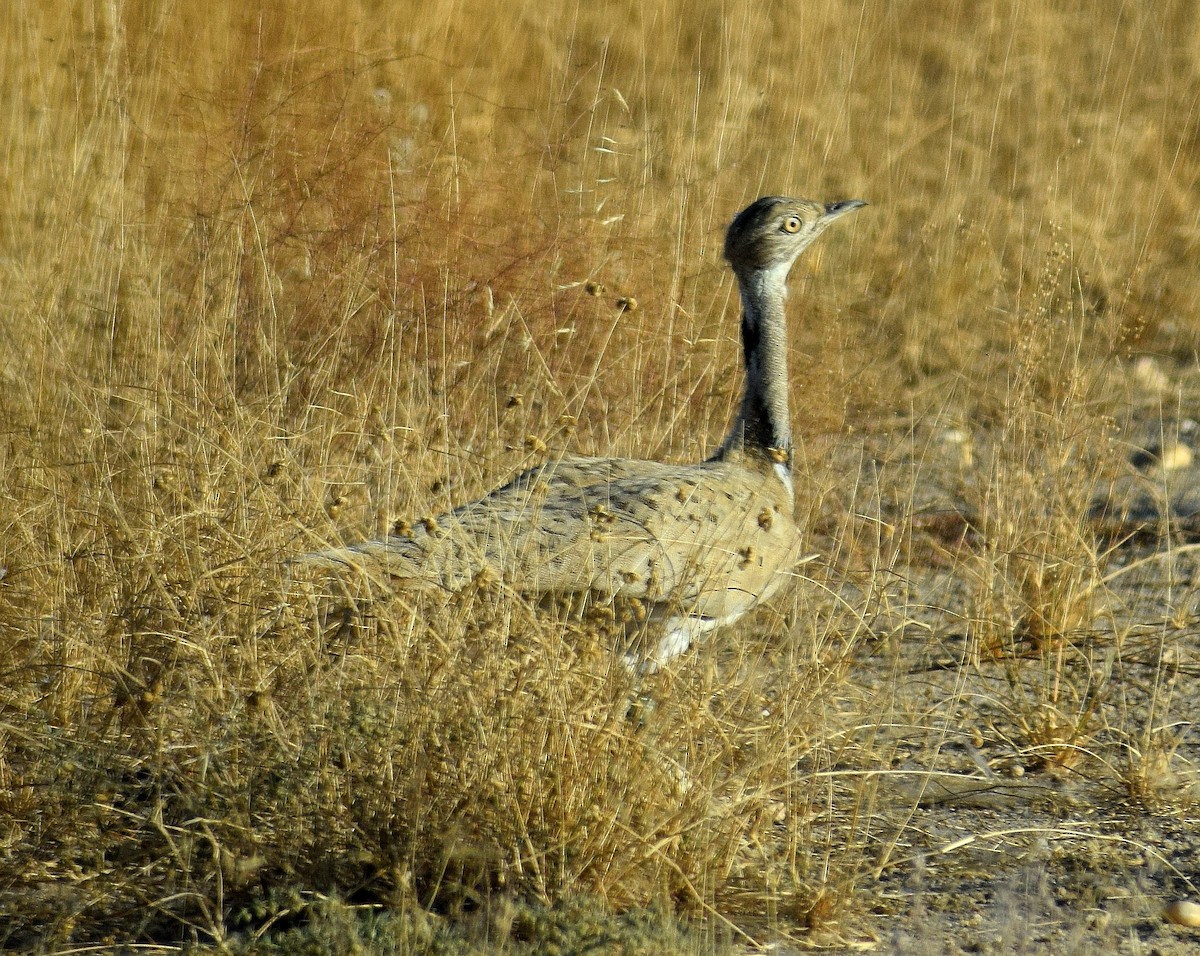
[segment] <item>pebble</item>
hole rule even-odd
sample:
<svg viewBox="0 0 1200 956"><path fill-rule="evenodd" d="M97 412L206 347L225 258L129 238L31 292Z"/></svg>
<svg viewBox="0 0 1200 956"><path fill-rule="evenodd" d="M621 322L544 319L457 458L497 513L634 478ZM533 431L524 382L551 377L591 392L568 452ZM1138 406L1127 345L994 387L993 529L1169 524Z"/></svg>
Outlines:
<svg viewBox="0 0 1200 956"><path fill-rule="evenodd" d="M1180 926L1191 927L1200 927L1200 904L1189 900L1180 900L1171 903L1164 908L1164 916L1170 922Z"/></svg>
<svg viewBox="0 0 1200 956"><path fill-rule="evenodd" d="M1169 442L1162 449L1160 453L1160 463L1163 470L1167 471L1191 467L1193 460L1193 453L1188 446L1179 442Z"/></svg>
<svg viewBox="0 0 1200 956"><path fill-rule="evenodd" d="M943 442L949 446L956 447L960 456L960 464L967 469L974 465L974 448L971 434L962 428L948 428L941 435Z"/></svg>
<svg viewBox="0 0 1200 956"><path fill-rule="evenodd" d="M1153 357L1142 355L1133 364L1133 377L1141 387L1152 394L1165 392L1171 382Z"/></svg>

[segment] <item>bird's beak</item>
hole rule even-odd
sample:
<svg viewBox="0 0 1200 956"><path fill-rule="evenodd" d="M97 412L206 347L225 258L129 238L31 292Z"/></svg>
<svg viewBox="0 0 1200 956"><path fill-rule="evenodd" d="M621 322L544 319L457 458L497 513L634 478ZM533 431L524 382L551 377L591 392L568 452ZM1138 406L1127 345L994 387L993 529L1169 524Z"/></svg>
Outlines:
<svg viewBox="0 0 1200 956"><path fill-rule="evenodd" d="M825 217L828 221L834 219L867 205L865 201L855 199L832 202L825 205Z"/></svg>

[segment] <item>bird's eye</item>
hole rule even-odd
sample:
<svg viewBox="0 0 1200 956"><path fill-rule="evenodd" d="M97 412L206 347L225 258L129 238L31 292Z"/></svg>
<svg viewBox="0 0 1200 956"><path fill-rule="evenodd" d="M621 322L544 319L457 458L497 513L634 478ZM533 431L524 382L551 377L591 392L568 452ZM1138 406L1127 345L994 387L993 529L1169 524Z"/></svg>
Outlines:
<svg viewBox="0 0 1200 956"><path fill-rule="evenodd" d="M785 232L793 234L798 232L801 228L802 224L801 218L794 214L787 217L783 222L782 227Z"/></svg>

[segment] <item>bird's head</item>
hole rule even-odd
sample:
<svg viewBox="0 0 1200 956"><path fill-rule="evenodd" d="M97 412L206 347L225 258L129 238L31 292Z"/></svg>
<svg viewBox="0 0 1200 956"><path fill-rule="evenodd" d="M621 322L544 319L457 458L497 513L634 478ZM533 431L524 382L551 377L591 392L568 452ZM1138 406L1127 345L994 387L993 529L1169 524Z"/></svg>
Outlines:
<svg viewBox="0 0 1200 956"><path fill-rule="evenodd" d="M723 254L737 274L790 267L801 252L833 221L865 205L862 200L846 200L824 204L803 199L770 196L760 198L739 213L728 228Z"/></svg>

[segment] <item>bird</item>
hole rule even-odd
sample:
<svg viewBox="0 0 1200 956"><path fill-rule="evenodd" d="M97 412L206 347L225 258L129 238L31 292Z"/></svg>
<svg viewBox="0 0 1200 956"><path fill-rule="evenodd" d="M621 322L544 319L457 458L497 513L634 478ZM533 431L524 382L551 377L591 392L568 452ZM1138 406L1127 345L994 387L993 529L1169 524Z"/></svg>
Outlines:
<svg viewBox="0 0 1200 956"><path fill-rule="evenodd" d="M685 652L698 638L741 617L778 591L801 556L801 530L795 522L785 303L788 275L796 259L829 225L867 204L856 199L824 203L778 196L763 196L737 214L725 232L724 257L735 275L740 295L744 386L739 406L724 440L706 460L689 464L611 457L566 456L529 469L480 499L387 537L305 555L304 563L383 576L399 586L433 586L457 593L482 578L502 581L518 592L532 596L581 596L600 601L632 600L661 636L646 655L626 654L625 661L640 673L654 672Z"/></svg>

